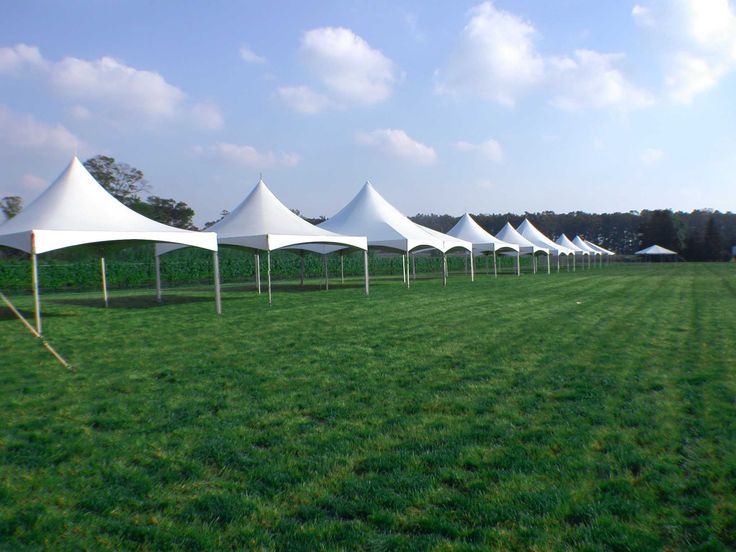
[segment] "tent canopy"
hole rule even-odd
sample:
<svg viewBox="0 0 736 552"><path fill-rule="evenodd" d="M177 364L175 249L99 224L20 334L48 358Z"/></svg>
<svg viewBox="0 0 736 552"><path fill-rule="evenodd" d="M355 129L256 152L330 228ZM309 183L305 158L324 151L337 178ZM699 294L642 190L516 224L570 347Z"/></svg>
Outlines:
<svg viewBox="0 0 736 552"><path fill-rule="evenodd" d="M244 200L229 214L208 229L217 233L217 240L220 245L239 246L264 251L271 251L284 248L288 248L303 244L328 244L336 248L353 248L367 250L367 241L364 236L354 235L340 235L314 225L303 219L288 208L274 195L261 179ZM163 254L177 248L169 246L159 246L156 254Z"/></svg>
<svg viewBox="0 0 736 552"><path fill-rule="evenodd" d="M637 255L678 255L678 253L674 251L670 250L658 245L653 245L634 253Z"/></svg>
<svg viewBox="0 0 736 552"><path fill-rule="evenodd" d="M522 236L532 243L540 247L547 248L553 256L566 255L570 255L574 253L566 247L556 243L545 235L538 229L526 218L518 227L517 230Z"/></svg>
<svg viewBox="0 0 736 552"><path fill-rule="evenodd" d="M566 247L572 251L577 255L590 255L589 252L582 249L576 245L563 233L557 238L556 243L565 247Z"/></svg>
<svg viewBox="0 0 736 552"><path fill-rule="evenodd" d="M216 235L212 232L197 232L179 229L154 221L136 212L122 204L102 187L75 156L63 172L42 194L20 213L0 226L0 244L34 254L39 254L71 246L96 243L134 241L151 241L183 244L217 251Z"/></svg>
<svg viewBox="0 0 736 552"><path fill-rule="evenodd" d="M589 247L603 255L615 255L615 253L614 252L600 246L587 240L583 240Z"/></svg>
<svg viewBox="0 0 736 552"><path fill-rule="evenodd" d="M574 245L586 252L590 255L601 255L601 253L592 248L587 244L583 238L576 234L572 241Z"/></svg>
<svg viewBox="0 0 736 552"><path fill-rule="evenodd" d="M367 236L367 243L369 247L398 252L409 252L417 248L430 247L442 251L447 251L447 237L424 228L410 220L378 193L370 183L366 182L362 189L345 207L332 217L320 224L319 228L342 234L350 234Z"/></svg>
<svg viewBox="0 0 736 552"><path fill-rule="evenodd" d="M519 252L519 245L506 242L497 238L485 230L471 217L469 213L465 213L447 234L472 243L474 253L510 251Z"/></svg>
<svg viewBox="0 0 736 552"><path fill-rule="evenodd" d="M535 244L525 238L508 222L507 222L501 230L495 236L503 241L517 245L520 253L525 255L530 254L534 255L542 253L549 255L549 249Z"/></svg>

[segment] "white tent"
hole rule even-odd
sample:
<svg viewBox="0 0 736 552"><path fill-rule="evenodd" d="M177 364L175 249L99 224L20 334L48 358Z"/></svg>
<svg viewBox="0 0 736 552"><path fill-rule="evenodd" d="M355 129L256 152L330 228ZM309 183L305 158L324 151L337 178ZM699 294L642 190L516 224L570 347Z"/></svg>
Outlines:
<svg viewBox="0 0 736 552"><path fill-rule="evenodd" d="M564 233L560 235L556 241L557 244L564 246L573 251L574 256L579 256L584 267L584 256L588 256L591 254L588 252L575 245ZM573 257L573 272L575 269L575 257Z"/></svg>
<svg viewBox="0 0 736 552"><path fill-rule="evenodd" d="M41 334L41 316L38 279L37 255L59 249L84 244L100 244L103 299L107 306L107 293L104 256L105 244L125 242L152 241L190 245L213 251L217 313L221 312L219 292L219 269L216 256L217 246L216 235L211 232L200 233L171 227L152 220L126 207L101 187L75 156L58 178L34 201L20 213L0 226L0 245L18 249L31 254L35 312L37 331Z"/></svg>
<svg viewBox="0 0 736 552"><path fill-rule="evenodd" d="M496 254L499 252L515 252L517 256L517 275L520 274L518 258L519 254L519 245L506 242L497 238L485 230L471 217L469 213L465 213L447 234L472 243L473 255L487 255L491 253L493 257L494 275L497 275L497 265Z"/></svg>
<svg viewBox="0 0 736 552"><path fill-rule="evenodd" d="M601 255L601 253L595 250L589 246L581 236L577 235L572 240L573 244L584 251L588 253L589 257L588 261L589 269L591 265L591 258L597 255Z"/></svg>
<svg viewBox="0 0 736 552"><path fill-rule="evenodd" d="M524 238L508 221L501 230L497 232L496 237L506 242L519 246L519 253L522 255L532 255L533 272L536 273L537 269L536 262L538 255L543 254L547 256L547 269L548 275L551 271L549 257L550 253L548 248L537 245ZM518 269L518 257L517 255L517 271Z"/></svg>
<svg viewBox="0 0 736 552"><path fill-rule="evenodd" d="M653 245L634 253L637 255L678 255L678 253L674 251L670 250L658 245Z"/></svg>
<svg viewBox="0 0 736 552"><path fill-rule="evenodd" d="M517 230L522 236L532 243L541 247L547 248L551 254L557 258L557 270L559 273L560 267L560 263L559 258L561 255L568 256L575 254L572 250L555 242L546 236L527 219L526 219L518 226Z"/></svg>
<svg viewBox="0 0 736 552"><path fill-rule="evenodd" d="M355 235L341 235L311 224L287 208L270 190L261 179L244 200L229 214L208 229L217 233L217 240L220 245L235 246L256 250L256 281L260 293L260 251L267 251L268 300L271 304L271 270L270 255L271 251L282 249L292 249L305 244L322 244L335 247L331 250L350 248L364 250L364 258L365 293L369 294L369 285L367 261L367 240L365 236ZM157 254L160 255L178 248L174 246L164 245L157 247ZM332 251L320 251L325 254Z"/></svg>
<svg viewBox="0 0 736 552"><path fill-rule="evenodd" d="M419 225L410 220L378 193L370 183L366 182L364 186L349 203L335 215L319 225L318 227L338 233L366 235L368 240L368 247L385 251L401 253L403 265L403 278L408 287L410 285L408 256L411 252L425 248L433 248L443 253L443 284L447 280L446 259L447 251L457 247L472 249L472 245ZM310 246L308 250L315 250Z"/></svg>
<svg viewBox="0 0 736 552"><path fill-rule="evenodd" d="M602 247L587 240L584 240L585 244L589 246L592 249L597 252L601 255L600 261L602 267L603 264L603 259L605 258L609 260L611 256L615 255L615 253Z"/></svg>

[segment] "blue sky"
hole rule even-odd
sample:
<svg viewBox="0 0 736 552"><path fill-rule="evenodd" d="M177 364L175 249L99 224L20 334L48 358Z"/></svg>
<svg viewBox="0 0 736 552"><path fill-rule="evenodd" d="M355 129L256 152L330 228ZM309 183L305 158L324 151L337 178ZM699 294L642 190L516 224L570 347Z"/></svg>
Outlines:
<svg viewBox="0 0 736 552"><path fill-rule="evenodd" d="M736 6L727 0L570 0L469 2L423 1L258 2L6 1L0 20L0 196L21 195L28 203L60 172L76 150L83 159L102 152L144 170L154 194L186 201L195 209L200 224L235 206L257 181L259 173L283 202L309 216L335 214L368 179L405 214L555 210L607 212L655 208L736 210Z"/></svg>

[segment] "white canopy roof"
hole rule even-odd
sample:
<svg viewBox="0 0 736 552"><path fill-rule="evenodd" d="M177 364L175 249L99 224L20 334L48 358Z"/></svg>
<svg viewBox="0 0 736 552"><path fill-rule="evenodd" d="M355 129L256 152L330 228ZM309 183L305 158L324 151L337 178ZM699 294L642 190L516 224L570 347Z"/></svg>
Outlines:
<svg viewBox="0 0 736 552"><path fill-rule="evenodd" d="M583 255L590 255L589 252L582 249L576 245L563 233L558 238L555 242L571 250L576 254Z"/></svg>
<svg viewBox="0 0 736 552"><path fill-rule="evenodd" d="M367 250L367 239L363 236L352 236L340 235L314 225L303 219L288 208L274 195L261 179L244 200L229 214L209 228L217 233L218 244L244 247L266 251L292 247L303 244L329 244L337 249L348 247ZM157 248L158 255L177 248L165 246Z"/></svg>
<svg viewBox="0 0 736 552"><path fill-rule="evenodd" d="M508 222L507 222L501 230L496 234L496 237L506 242L519 246L519 252L523 254L531 254L544 253L549 255L549 249L535 244L525 238Z"/></svg>
<svg viewBox="0 0 736 552"><path fill-rule="evenodd" d="M438 239L442 240L443 244L442 252L447 252L453 249L465 249L471 254L473 249L471 242L437 231L422 225L417 224L419 227Z"/></svg>
<svg viewBox="0 0 736 552"><path fill-rule="evenodd" d="M563 255L569 255L574 253L574 252L550 239L539 230L526 218L519 226L517 230L527 240L540 247L547 248L554 256Z"/></svg>
<svg viewBox="0 0 736 552"><path fill-rule="evenodd" d="M152 220L128 208L107 192L92 176L75 156L58 178L34 201L20 213L0 226L0 244L27 252L38 254L75 245L108 242L133 241L151 241L183 244L217 251L216 235L212 232L197 232L179 229Z"/></svg>
<svg viewBox="0 0 736 552"><path fill-rule="evenodd" d="M583 238L577 235L572 240L574 245L592 255L600 255L601 253L595 250L588 245Z"/></svg>
<svg viewBox="0 0 736 552"><path fill-rule="evenodd" d="M444 252L458 246L470 248L470 244L450 244L448 236L422 227L409 219L380 195L370 183L366 182L362 189L343 209L318 227L334 232L363 235L367 236L368 246L378 248L403 252L408 252L421 247L430 247Z"/></svg>
<svg viewBox="0 0 736 552"><path fill-rule="evenodd" d="M678 255L678 253L674 251L670 250L658 245L653 245L634 253L637 255Z"/></svg>
<svg viewBox="0 0 736 552"><path fill-rule="evenodd" d="M485 230L466 212L447 234L472 243L474 252L475 253L499 251L519 251L519 245L506 242L497 238Z"/></svg>
<svg viewBox="0 0 736 552"><path fill-rule="evenodd" d="M583 240L589 247L603 255L615 255L615 253L602 247L587 240Z"/></svg>

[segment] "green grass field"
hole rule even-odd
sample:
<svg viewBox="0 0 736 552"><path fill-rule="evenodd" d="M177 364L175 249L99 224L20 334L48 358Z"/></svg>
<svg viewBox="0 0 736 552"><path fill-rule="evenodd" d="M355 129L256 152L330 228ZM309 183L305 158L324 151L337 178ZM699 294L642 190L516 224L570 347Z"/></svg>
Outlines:
<svg viewBox="0 0 736 552"><path fill-rule="evenodd" d="M270 309L264 297L230 284L223 292L223 316L216 317L210 288L176 289L158 306L151 291L113 291L110 309L101 308L99 293L44 294L44 334L77 370L66 372L4 308L0 313L0 550L45 549L486 550L733 550L736 546L736 269L733 265L683 264L610 266L583 272L478 278L474 284L454 273L445 289L438 278L420 280L408 291L396 280L375 281L367 299L358 280L320 292L316 283L306 292L281 283ZM30 315L30 296L15 294L15 303Z"/></svg>

